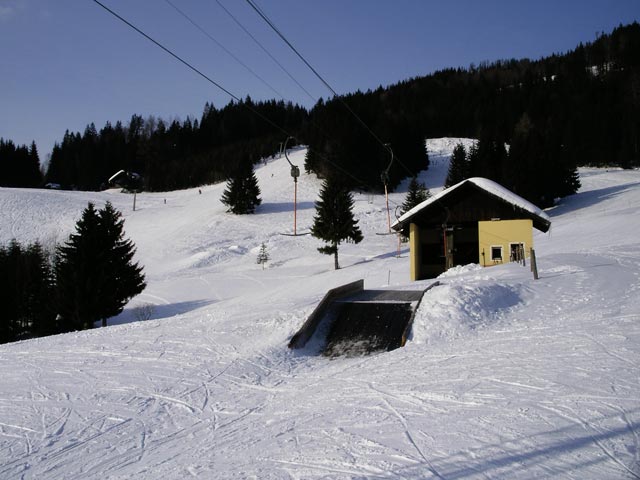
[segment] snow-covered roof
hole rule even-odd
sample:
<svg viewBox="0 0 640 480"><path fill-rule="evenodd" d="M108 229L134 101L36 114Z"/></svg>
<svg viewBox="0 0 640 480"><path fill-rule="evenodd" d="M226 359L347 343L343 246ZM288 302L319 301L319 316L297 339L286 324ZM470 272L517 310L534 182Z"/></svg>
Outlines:
<svg viewBox="0 0 640 480"><path fill-rule="evenodd" d="M550 219L541 209L532 203L507 189L493 180L480 177L472 177L448 188L429 198L411 209L401 216L391 227L398 230L419 212L448 196L461 187L466 184L471 183L480 189L534 216L539 218L543 223L550 224Z"/></svg>
<svg viewBox="0 0 640 480"><path fill-rule="evenodd" d="M120 170L111 176L108 180L108 182L112 182L121 175L125 173L125 171L121 169L122 170Z"/></svg>

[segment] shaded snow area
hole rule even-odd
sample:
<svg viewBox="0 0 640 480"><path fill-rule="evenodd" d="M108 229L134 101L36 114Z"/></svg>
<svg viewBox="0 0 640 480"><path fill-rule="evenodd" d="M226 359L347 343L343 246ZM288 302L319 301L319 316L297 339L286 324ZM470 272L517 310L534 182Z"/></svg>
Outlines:
<svg viewBox="0 0 640 480"><path fill-rule="evenodd" d="M355 211L366 239L359 245L340 245L341 271L332 271L333 259L316 252L321 243L309 235L285 236L293 231L293 183L284 157L256 167L263 201L255 216L228 215L219 200L224 184L168 193L140 194L133 213L131 196L114 191L98 193L0 189L0 239L64 241L89 199L101 206L107 199L124 212L126 233L138 247L137 258L145 267L148 286L109 327L0 346L0 479L173 479L195 477L207 479L533 479L640 479L640 171L582 169L582 190L546 212L552 220L551 232L534 236L541 279L534 281L528 266L510 264L484 269L473 265L455 268L439 278L441 285L428 291L417 312L412 335L404 348L367 357L329 359L285 346L328 289L364 277L365 287L415 290L429 281L410 283L407 245L396 259L397 239L383 233L388 230L384 196L354 193ZM441 188L455 139L428 140L432 168L419 176L435 194ZM298 182L298 233L310 230L320 181L303 173ZM271 257L264 270L255 262L262 241ZM392 209L404 200L407 181L391 197ZM304 149L290 155L295 164L303 166ZM151 304L143 322L135 308Z"/></svg>

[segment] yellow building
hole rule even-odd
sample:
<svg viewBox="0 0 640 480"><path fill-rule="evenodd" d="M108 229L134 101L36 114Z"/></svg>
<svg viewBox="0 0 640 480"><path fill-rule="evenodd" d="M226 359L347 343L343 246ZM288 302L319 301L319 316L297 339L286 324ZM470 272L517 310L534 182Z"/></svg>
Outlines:
<svg viewBox="0 0 640 480"><path fill-rule="evenodd" d="M465 180L431 197L404 214L392 227L410 238L410 259L411 281L435 277L453 266L477 263L483 266L490 266L528 257L533 244L533 228L547 233L551 224L549 217L536 206L493 181L478 177Z"/></svg>

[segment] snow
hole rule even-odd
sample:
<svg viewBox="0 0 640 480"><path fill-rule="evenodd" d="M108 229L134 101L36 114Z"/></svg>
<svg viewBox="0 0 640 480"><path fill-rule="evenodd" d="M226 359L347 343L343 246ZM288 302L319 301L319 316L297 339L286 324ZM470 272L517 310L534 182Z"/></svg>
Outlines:
<svg viewBox="0 0 640 480"><path fill-rule="evenodd" d="M43 240L49 245L66 238L89 200L101 206L107 199L124 213L126 233L137 245L137 258L145 267L148 286L109 327L0 345L0 478L139 478L275 478L606 479L640 478L640 249L637 214L640 204L640 171L581 169L582 190L548 211L554 229L534 237L541 279L534 281L529 269L513 263L484 269L473 265L454 268L439 278L441 285L428 291L418 309L411 337L404 348L367 357L329 359L285 346L328 289L364 277L366 288L416 289L431 282L410 283L407 245L396 259L396 236L375 235L388 229L383 197L355 193L355 210L365 237L362 243L340 245L341 270L333 271L333 259L317 252L320 242L313 237L280 235L293 232L293 184L285 158L271 160L256 170L264 201L253 216L228 215L219 200L224 184L167 193L139 194L135 213L131 196L114 190L101 193L0 189L0 242ZM419 176L435 194L442 188L449 154L459 139L428 140L432 168ZM303 173L298 182L298 233L310 230L320 181ZM255 261L263 241L271 258L264 270ZM407 181L391 196L392 208L403 203ZM152 305L149 320L135 322L138 306ZM289 155L295 165L303 166L303 148Z"/></svg>

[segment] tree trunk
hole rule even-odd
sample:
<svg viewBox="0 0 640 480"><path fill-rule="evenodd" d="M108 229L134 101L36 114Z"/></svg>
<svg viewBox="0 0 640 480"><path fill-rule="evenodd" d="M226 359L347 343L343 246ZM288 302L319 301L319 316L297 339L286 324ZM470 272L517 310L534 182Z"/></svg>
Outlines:
<svg viewBox="0 0 640 480"><path fill-rule="evenodd" d="M339 263L338 260L338 249L337 245L333 245L335 246L334 257L334 262L335 270L340 269Z"/></svg>
<svg viewBox="0 0 640 480"><path fill-rule="evenodd" d="M101 325L102 327L106 327L107 325L107 320L108 319L104 318L103 317Z"/></svg>

